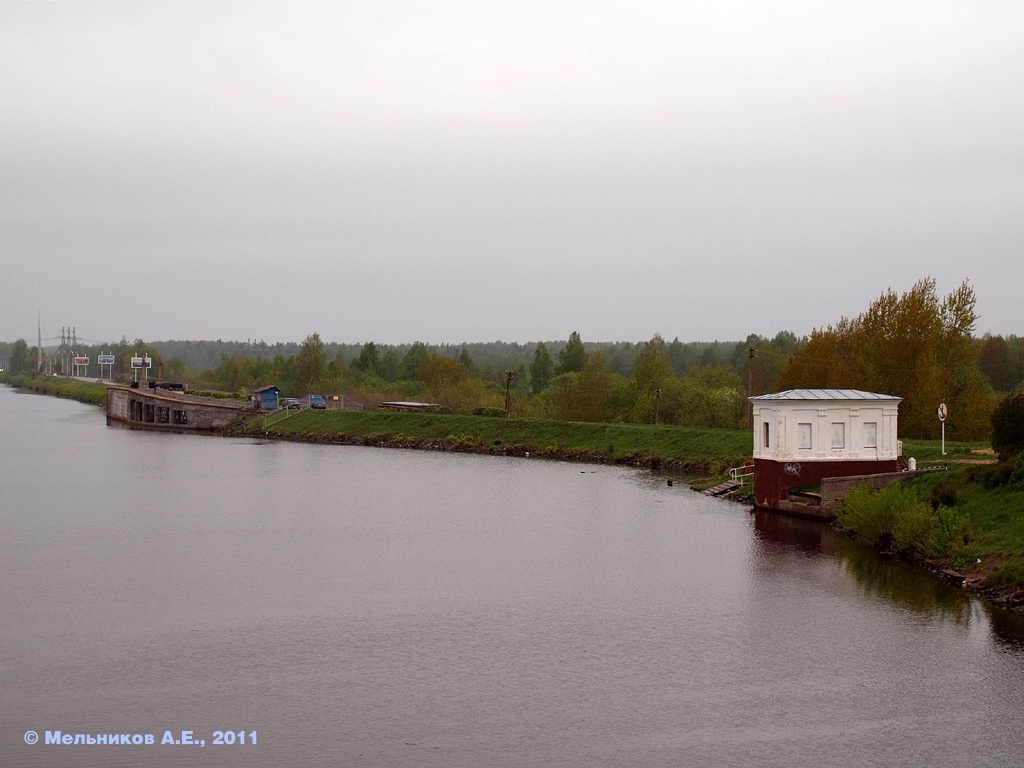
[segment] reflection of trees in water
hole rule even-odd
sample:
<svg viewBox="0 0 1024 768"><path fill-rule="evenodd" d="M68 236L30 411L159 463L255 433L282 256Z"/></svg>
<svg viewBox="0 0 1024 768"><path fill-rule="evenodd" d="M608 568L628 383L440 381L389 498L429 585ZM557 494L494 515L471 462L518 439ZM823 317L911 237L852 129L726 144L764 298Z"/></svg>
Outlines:
<svg viewBox="0 0 1024 768"><path fill-rule="evenodd" d="M986 603L985 607L993 634L998 642L1014 652L1024 652L1024 616L1007 611L990 605Z"/></svg>
<svg viewBox="0 0 1024 768"><path fill-rule="evenodd" d="M899 607L928 618L948 619L960 626L970 626L973 614L975 629L988 629L994 641L1016 653L1024 652L1024 616L994 606L986 601L974 601L965 590L950 586L922 567L881 555L873 549L850 539L823 522L792 517L764 511L754 511L754 532L761 545L755 568L764 574L791 569L794 565L792 554L811 558L823 556L835 558L842 569L867 596L884 599Z"/></svg>
<svg viewBox="0 0 1024 768"><path fill-rule="evenodd" d="M971 613L971 600L965 592L944 583L927 570L895 559L880 556L875 550L841 535L826 523L790 517L768 512L755 511L754 532L763 543L770 545L764 548L763 556L767 561L761 566L771 568L773 559L779 568L785 567L780 559L794 552L807 556L830 556L838 558L843 568L866 595L884 598L902 608L931 617L950 619L961 625L968 625Z"/></svg>
<svg viewBox="0 0 1024 768"><path fill-rule="evenodd" d="M884 597L902 608L931 617L953 620L956 624L967 626L971 617L971 598L965 591L942 582L936 575L921 567L894 559L880 556L874 549L852 542L843 554L847 570L867 595Z"/></svg>

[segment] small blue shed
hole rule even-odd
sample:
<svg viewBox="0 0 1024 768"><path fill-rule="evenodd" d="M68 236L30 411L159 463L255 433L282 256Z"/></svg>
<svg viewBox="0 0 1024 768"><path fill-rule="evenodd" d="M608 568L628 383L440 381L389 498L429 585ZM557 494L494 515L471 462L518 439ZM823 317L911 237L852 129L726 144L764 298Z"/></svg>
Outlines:
<svg viewBox="0 0 1024 768"><path fill-rule="evenodd" d="M263 410L276 410L279 406L279 389L274 385L268 385L254 390L255 403L257 408Z"/></svg>

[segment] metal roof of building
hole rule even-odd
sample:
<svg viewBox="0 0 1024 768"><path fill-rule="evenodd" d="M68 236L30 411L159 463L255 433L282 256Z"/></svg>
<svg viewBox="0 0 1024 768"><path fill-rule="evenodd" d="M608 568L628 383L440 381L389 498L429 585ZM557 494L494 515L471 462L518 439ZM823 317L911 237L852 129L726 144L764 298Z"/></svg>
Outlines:
<svg viewBox="0 0 1024 768"><path fill-rule="evenodd" d="M750 397L750 401L902 401L903 398L883 394L850 389L792 389L785 391Z"/></svg>

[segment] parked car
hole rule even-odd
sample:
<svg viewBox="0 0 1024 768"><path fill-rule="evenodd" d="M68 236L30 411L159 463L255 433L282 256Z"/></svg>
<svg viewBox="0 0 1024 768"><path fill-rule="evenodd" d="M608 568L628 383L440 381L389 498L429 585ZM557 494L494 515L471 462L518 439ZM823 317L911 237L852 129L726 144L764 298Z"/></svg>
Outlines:
<svg viewBox="0 0 1024 768"><path fill-rule="evenodd" d="M327 405L325 400L323 396L319 395L310 395L310 407L314 409L326 409Z"/></svg>
<svg viewBox="0 0 1024 768"><path fill-rule="evenodd" d="M285 398L282 402L282 407L285 409L300 409L301 405L298 399L294 398Z"/></svg>

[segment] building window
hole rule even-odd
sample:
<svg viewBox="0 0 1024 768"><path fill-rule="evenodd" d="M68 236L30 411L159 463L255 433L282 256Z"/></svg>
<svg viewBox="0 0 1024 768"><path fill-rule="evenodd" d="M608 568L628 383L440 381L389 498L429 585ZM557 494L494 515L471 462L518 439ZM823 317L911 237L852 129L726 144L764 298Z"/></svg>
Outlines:
<svg viewBox="0 0 1024 768"><path fill-rule="evenodd" d="M877 448L877 423L873 422L864 422L864 444L866 448Z"/></svg>
<svg viewBox="0 0 1024 768"><path fill-rule="evenodd" d="M799 439L799 449L804 450L808 450L812 449L812 425L809 423L798 423Z"/></svg>
<svg viewBox="0 0 1024 768"><path fill-rule="evenodd" d="M764 446L766 449L769 448L770 440L769 423L765 421L764 426Z"/></svg>
<svg viewBox="0 0 1024 768"><path fill-rule="evenodd" d="M845 423L832 423L831 428L831 447L834 449L841 449L845 447Z"/></svg>

